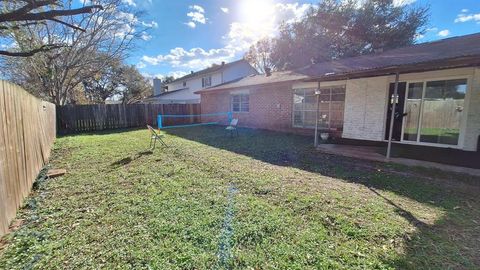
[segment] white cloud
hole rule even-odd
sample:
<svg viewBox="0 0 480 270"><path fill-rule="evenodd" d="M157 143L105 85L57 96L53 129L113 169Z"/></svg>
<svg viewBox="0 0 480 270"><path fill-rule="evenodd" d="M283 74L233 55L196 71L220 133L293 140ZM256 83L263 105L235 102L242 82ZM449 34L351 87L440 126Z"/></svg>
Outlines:
<svg viewBox="0 0 480 270"><path fill-rule="evenodd" d="M202 69L212 65L212 64L230 60L235 56L235 51L226 48L205 50L201 48L193 48L189 50L185 50L184 48L178 47L177 48L170 50L169 54L162 55L158 55L153 57L149 56L143 56L141 61L148 63L152 65L157 65L163 63L165 63L175 68L182 68L194 70Z"/></svg>
<svg viewBox="0 0 480 270"><path fill-rule="evenodd" d="M425 36L425 35L417 33L415 36L415 40L420 40L424 38Z"/></svg>
<svg viewBox="0 0 480 270"><path fill-rule="evenodd" d="M223 61L230 62L243 56L251 45L264 37L275 37L279 31L279 27L282 22L292 22L300 20L312 6L311 4L300 4L296 3L290 4L267 2L262 0L262 9L251 15L251 9L246 5L242 10L246 13L240 16L241 20L232 22L229 30L223 37L224 46L208 50L201 48L183 49L185 48L173 48L169 53L155 56L148 55L142 56L142 62L151 65L166 65L176 69L186 71L203 69L212 65L221 63ZM199 12L204 14L205 10L199 6L191 6L192 12ZM185 24L194 29L200 22L191 20ZM245 0L255 7L260 2L255 0ZM242 0L241 5L245 5ZM204 21L208 21L207 17Z"/></svg>
<svg viewBox="0 0 480 270"><path fill-rule="evenodd" d="M117 37L122 38L126 37L128 38L132 38L134 33L138 33L142 29L138 29L138 27L143 28L147 27L148 28L154 28L158 27L158 23L154 21L147 22L141 21L132 13L120 11L116 11L115 9L111 11L114 12L115 17L114 21L121 23L121 27L118 28L117 32L111 34ZM153 37L145 32L143 32L138 36L142 39L146 41L150 40Z"/></svg>
<svg viewBox="0 0 480 270"><path fill-rule="evenodd" d="M176 78L180 78L188 74L188 72L180 71L172 71L168 73L168 76L173 76L176 80Z"/></svg>
<svg viewBox="0 0 480 270"><path fill-rule="evenodd" d="M229 13L229 8L223 7L219 8L221 9L221 11L227 14Z"/></svg>
<svg viewBox="0 0 480 270"><path fill-rule="evenodd" d="M141 22L143 26L148 27L154 28L158 28L158 23L154 21L149 22L145 22L143 21Z"/></svg>
<svg viewBox="0 0 480 270"><path fill-rule="evenodd" d="M205 13L205 9L202 7L198 5L192 5L190 6L189 7L189 8L196 11L201 13Z"/></svg>
<svg viewBox="0 0 480 270"><path fill-rule="evenodd" d="M292 4L286 4L279 3L271 5L271 7L266 6L261 9L266 12L258 15L262 16L254 16L245 21L235 22L231 23L229 32L223 37L227 42L227 48L234 48L239 51L245 51L255 42L265 37L275 37L278 33L279 27L282 22L291 23L300 20L311 7L314 7L310 4L300 4L296 3ZM247 13L249 11L245 8Z"/></svg>
<svg viewBox="0 0 480 270"><path fill-rule="evenodd" d="M196 27L196 23L205 24L207 20L207 19L205 16L205 12L204 8L198 5L191 5L193 6L189 6L189 8L191 11L187 13L187 15L190 19L190 21L186 23L184 23L190 27L190 28L194 28Z"/></svg>
<svg viewBox="0 0 480 270"><path fill-rule="evenodd" d="M119 11L116 14L117 19L120 19L125 21L126 22L134 24L138 23L138 18L132 13L125 12Z"/></svg>
<svg viewBox="0 0 480 270"><path fill-rule="evenodd" d="M417 1L415 0L394 0L393 2L394 6L398 6L396 7L401 6L408 5L413 3Z"/></svg>
<svg viewBox="0 0 480 270"><path fill-rule="evenodd" d="M393 5L396 7L398 7L412 4L413 3L417 1L415 0L393 0ZM367 0L356 0L356 6L359 8L363 6L366 1Z"/></svg>
<svg viewBox="0 0 480 270"><path fill-rule="evenodd" d="M191 28L195 28L196 26L197 25L193 22L192 21L185 23L185 24Z"/></svg>
<svg viewBox="0 0 480 270"><path fill-rule="evenodd" d="M461 13L462 14L458 14L456 19L453 21L456 23L461 23L471 21L475 21L480 22L480 13L475 14L471 14ZM463 10L462 11L463 13Z"/></svg>
<svg viewBox="0 0 480 270"><path fill-rule="evenodd" d="M462 13L466 13L469 12L469 9L462 9L461 11Z"/></svg>
<svg viewBox="0 0 480 270"><path fill-rule="evenodd" d="M172 71L166 74L159 73L155 74L148 73L146 72L140 74L151 82L149 83L153 85L153 79L157 78L158 79L163 79L167 77L168 76L173 76L174 78L175 79L180 78L188 74L188 72L180 71Z"/></svg>
<svg viewBox="0 0 480 270"><path fill-rule="evenodd" d="M136 64L136 68L141 69L145 68L146 66L146 64L144 62L140 61L140 62Z"/></svg>
<svg viewBox="0 0 480 270"><path fill-rule="evenodd" d="M450 35L450 31L447 29L443 30L442 30L438 32L438 36L442 37L446 37L446 36Z"/></svg>
<svg viewBox="0 0 480 270"><path fill-rule="evenodd" d="M145 32L142 32L141 36L140 37L142 40L147 41L151 40L152 38L152 36Z"/></svg>
<svg viewBox="0 0 480 270"><path fill-rule="evenodd" d="M126 5L136 6L136 2L135 4L134 0L122 0L122 2L128 4Z"/></svg>

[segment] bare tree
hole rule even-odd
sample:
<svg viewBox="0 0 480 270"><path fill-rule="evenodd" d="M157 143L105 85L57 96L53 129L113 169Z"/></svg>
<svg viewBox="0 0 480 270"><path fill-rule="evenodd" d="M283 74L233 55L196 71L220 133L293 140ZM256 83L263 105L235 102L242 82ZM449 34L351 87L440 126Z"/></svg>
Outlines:
<svg viewBox="0 0 480 270"><path fill-rule="evenodd" d="M98 9L89 14L84 14L67 18L66 24L60 24L53 22L46 22L44 26L30 25L18 30L13 31L13 38L21 51L33 47L40 47L49 44L67 44L67 46L51 49L26 58L8 58L3 61L4 68L9 72L4 72L11 80L23 86L28 90L41 97L48 99L58 105L63 105L74 102L75 91L87 79L100 73L114 61L121 60L127 57L129 52L134 46L135 40L139 39L146 28L139 19L140 14L134 12L120 0L102 0L94 3L103 6L103 9ZM76 28L68 27L75 24Z"/></svg>
<svg viewBox="0 0 480 270"><path fill-rule="evenodd" d="M64 8L64 3L59 0L15 0L11 1L0 1L0 37L8 36L13 31L20 30L33 25L44 25L48 21L58 23L76 30L86 31L74 24L71 24L61 19L67 16L71 16L93 12L97 9L103 9L102 5L88 5L78 8ZM37 53L59 48L66 44L45 44L23 51L14 51L0 50L0 55L18 57L26 57L31 56Z"/></svg>
<svg viewBox="0 0 480 270"><path fill-rule="evenodd" d="M273 50L274 44L274 40L268 38L264 38L254 44L250 47L248 52L245 54L244 58L257 69L260 73L265 73L265 69L268 68L271 70L276 70L275 64L273 62L270 55Z"/></svg>

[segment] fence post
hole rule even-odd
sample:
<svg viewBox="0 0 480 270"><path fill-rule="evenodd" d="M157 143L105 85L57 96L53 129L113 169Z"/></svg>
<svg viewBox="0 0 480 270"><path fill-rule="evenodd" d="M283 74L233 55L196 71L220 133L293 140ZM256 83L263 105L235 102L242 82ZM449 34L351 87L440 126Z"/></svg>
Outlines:
<svg viewBox="0 0 480 270"><path fill-rule="evenodd" d="M162 124L162 116L160 113L157 117L157 123L158 129L161 129L163 127Z"/></svg>

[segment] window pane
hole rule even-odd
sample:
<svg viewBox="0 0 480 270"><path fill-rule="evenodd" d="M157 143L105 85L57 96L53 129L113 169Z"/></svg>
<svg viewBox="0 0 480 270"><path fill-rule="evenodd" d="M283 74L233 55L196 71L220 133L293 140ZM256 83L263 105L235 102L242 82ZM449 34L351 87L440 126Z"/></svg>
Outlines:
<svg viewBox="0 0 480 270"><path fill-rule="evenodd" d="M249 95L241 95L241 102L249 102Z"/></svg>
<svg viewBox="0 0 480 270"><path fill-rule="evenodd" d="M293 93L294 112L293 119L294 126L299 126L307 128L315 128L317 104L317 98L319 103L318 105L319 111L319 128L323 129L332 127L332 120L331 115L333 111L336 118L334 127L340 130L343 128L343 115L345 95L345 87L335 87L327 87L320 89L320 94L318 98L315 94L315 88L301 89L295 89Z"/></svg>
<svg viewBox="0 0 480 270"><path fill-rule="evenodd" d="M463 116L464 99L467 87L467 80L436 81L427 83L426 87L425 98L423 102L422 125L420 132L420 141L424 142L457 145L459 137L461 120Z"/></svg>
<svg viewBox="0 0 480 270"><path fill-rule="evenodd" d="M417 141L418 128L420 112L422 94L423 90L423 83L410 83L408 89L408 95L406 101L406 105L405 113L407 113L404 119L405 119L404 135L403 139L410 141Z"/></svg>
<svg viewBox="0 0 480 270"><path fill-rule="evenodd" d="M304 102L304 109L307 110L316 110L316 97L314 96L306 96Z"/></svg>
<svg viewBox="0 0 480 270"><path fill-rule="evenodd" d="M332 91L332 95L338 94L342 94L345 95L345 88L343 87L339 87L341 88L333 88Z"/></svg>
<svg viewBox="0 0 480 270"><path fill-rule="evenodd" d="M325 89L320 89L320 95L324 95L329 96L331 91L331 89L327 88Z"/></svg>
<svg viewBox="0 0 480 270"><path fill-rule="evenodd" d="M303 95L296 93L294 95L294 103L296 104L303 103L304 97Z"/></svg>
<svg viewBox="0 0 480 270"><path fill-rule="evenodd" d="M314 128L315 127L316 113L316 112L309 111L305 111L304 114L304 127Z"/></svg>
<svg viewBox="0 0 480 270"><path fill-rule="evenodd" d="M330 100L330 95L320 95L319 98L320 102L329 102Z"/></svg>
<svg viewBox="0 0 480 270"><path fill-rule="evenodd" d="M232 102L240 102L240 96L238 95L232 95Z"/></svg>
<svg viewBox="0 0 480 270"><path fill-rule="evenodd" d="M232 110L235 112L239 112L240 110L240 104L238 103L232 103Z"/></svg>
<svg viewBox="0 0 480 270"><path fill-rule="evenodd" d="M299 111L295 111L294 114L294 126L303 126L303 116L302 118L303 113Z"/></svg>
<svg viewBox="0 0 480 270"><path fill-rule="evenodd" d="M241 111L244 112L248 112L249 110L249 103L241 103Z"/></svg>
<svg viewBox="0 0 480 270"><path fill-rule="evenodd" d="M336 95L332 95L332 101L344 101L345 99L345 94L334 94Z"/></svg>
<svg viewBox="0 0 480 270"><path fill-rule="evenodd" d="M327 111L320 111L319 114L319 120L318 124L319 128L329 128L329 112Z"/></svg>
<svg viewBox="0 0 480 270"><path fill-rule="evenodd" d="M305 95L306 96L315 96L315 89L311 88L307 88L309 89L304 89Z"/></svg>

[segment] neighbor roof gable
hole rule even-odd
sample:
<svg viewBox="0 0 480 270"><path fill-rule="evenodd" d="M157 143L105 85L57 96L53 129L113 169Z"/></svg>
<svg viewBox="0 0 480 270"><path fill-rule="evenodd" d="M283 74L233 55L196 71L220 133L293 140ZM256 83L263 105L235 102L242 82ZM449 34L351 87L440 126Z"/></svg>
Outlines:
<svg viewBox="0 0 480 270"><path fill-rule="evenodd" d="M236 61L228 63L218 65L214 65L208 68L195 72L186 75L171 82L169 84L187 80L212 73L219 72L236 65L244 63L250 65L245 59L241 59ZM253 66L252 69L254 69Z"/></svg>

